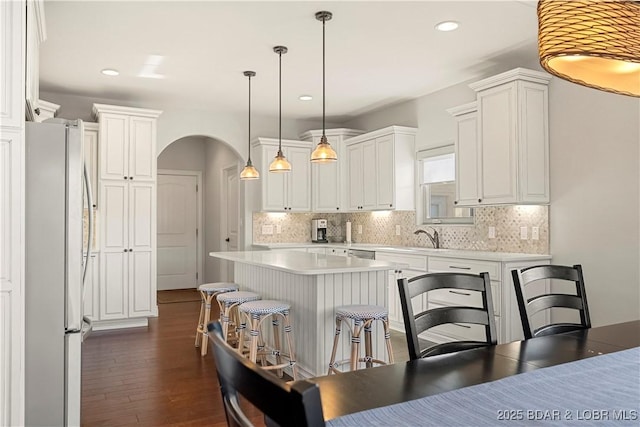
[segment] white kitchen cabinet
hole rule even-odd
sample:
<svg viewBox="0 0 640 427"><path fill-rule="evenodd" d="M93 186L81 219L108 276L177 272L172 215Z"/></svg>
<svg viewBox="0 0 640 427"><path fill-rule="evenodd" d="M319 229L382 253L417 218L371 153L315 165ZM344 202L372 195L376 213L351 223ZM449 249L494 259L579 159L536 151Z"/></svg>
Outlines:
<svg viewBox="0 0 640 427"><path fill-rule="evenodd" d="M37 104L39 112L35 116L34 118L36 122L42 122L48 119L54 118L57 112L60 107L61 106L41 99L39 99Z"/></svg>
<svg viewBox="0 0 640 427"><path fill-rule="evenodd" d="M100 298L100 320L119 319L157 315L155 250L156 246L156 204L155 184L145 182L129 183L122 181L103 180L100 185L101 203Z"/></svg>
<svg viewBox="0 0 640 427"><path fill-rule="evenodd" d="M396 126L391 126L386 128L354 137L344 141L347 148L347 187L348 191L347 204L350 211L388 210L415 210L414 170L415 156L415 139L416 129L412 128Z"/></svg>
<svg viewBox="0 0 640 427"><path fill-rule="evenodd" d="M98 194L98 127L98 123L84 122L84 162L88 172L91 183L91 187L93 199L93 208L97 208L99 195Z"/></svg>
<svg viewBox="0 0 640 427"><path fill-rule="evenodd" d="M388 276L389 322L392 329L403 331L405 330L404 321L398 286L398 280L404 278L409 279L426 273L427 269L427 257L422 255L389 253L376 251L375 259L377 260L395 263L399 266L394 270L390 270ZM426 297L412 299L413 310L415 314L422 312L425 308L427 303Z"/></svg>
<svg viewBox="0 0 640 427"><path fill-rule="evenodd" d="M479 191L476 205L517 204L532 204L549 203L549 148L548 125L548 83L552 77L548 74L521 68L512 70L469 85L477 92L477 162ZM474 145L469 142L460 146L459 155L472 157L473 153L464 152ZM472 173L465 172L463 178L470 179Z"/></svg>
<svg viewBox="0 0 640 427"><path fill-rule="evenodd" d="M143 181L155 181L157 164L156 153L156 121L161 112L156 110L149 110L100 104L94 104L93 112L99 123L100 179L113 179Z"/></svg>
<svg viewBox="0 0 640 427"><path fill-rule="evenodd" d="M291 172L269 173L269 165L276 156L278 149L278 140L269 138L259 138L251 144L254 149L254 155L261 174L261 189L260 198L262 211L291 212L309 212L311 208L311 165L310 161L311 151L310 143L301 141L287 140L282 140L282 151L292 166Z"/></svg>
<svg viewBox="0 0 640 427"><path fill-rule="evenodd" d="M480 164L477 131L477 103L474 102L446 110L455 117L456 121L455 154L455 167L456 199L453 203L457 206L475 206L479 204L481 200L480 189L479 185L480 181L479 168Z"/></svg>
<svg viewBox="0 0 640 427"><path fill-rule="evenodd" d="M86 279L84 286L84 294L83 315L91 319L92 321L99 320L99 270L98 253L92 253L89 259L89 264L87 268ZM86 254L84 257L86 263Z"/></svg>
<svg viewBox="0 0 640 427"><path fill-rule="evenodd" d="M105 329L109 327L141 326L139 319L157 315L156 288L156 253L157 213L156 190L156 121L161 111L98 104L94 104L93 110L98 120L99 180L98 188L100 213L99 230L100 239L99 322L107 325L98 324L96 329Z"/></svg>
<svg viewBox="0 0 640 427"><path fill-rule="evenodd" d="M327 248L323 247L310 247L305 250L309 253L323 254L322 255L328 254L327 253Z"/></svg>
<svg viewBox="0 0 640 427"><path fill-rule="evenodd" d="M34 121L40 121L38 118L41 112L39 105L39 56L40 46L46 39L46 30L44 14L44 1L27 0L26 3L26 59L25 82L25 115L27 120Z"/></svg>
<svg viewBox="0 0 640 427"><path fill-rule="evenodd" d="M313 212L340 212L346 210L346 186L342 184L347 174L345 166L347 163L345 159L346 153L343 142L346 139L362 134L362 131L342 128L336 129L326 129L325 134L328 141L336 152L338 156L338 162L320 163L311 163L311 203ZM319 143L322 135L322 130L310 130L300 135L301 140L312 142L314 148Z"/></svg>
<svg viewBox="0 0 640 427"><path fill-rule="evenodd" d="M326 249L326 254L329 255L340 256L347 257L349 256L349 252L347 248L332 248L330 247Z"/></svg>

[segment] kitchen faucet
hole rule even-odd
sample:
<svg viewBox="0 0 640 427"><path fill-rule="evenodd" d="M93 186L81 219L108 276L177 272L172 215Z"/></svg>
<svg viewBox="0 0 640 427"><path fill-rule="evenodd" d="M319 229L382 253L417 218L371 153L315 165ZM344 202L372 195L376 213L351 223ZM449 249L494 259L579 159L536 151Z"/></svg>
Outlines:
<svg viewBox="0 0 640 427"><path fill-rule="evenodd" d="M432 244L435 249L439 249L440 247L439 235L437 231L434 229L430 227L433 231L433 235L429 234L429 232L422 229L419 229L414 232L415 235L418 235L422 233L426 235L428 237Z"/></svg>

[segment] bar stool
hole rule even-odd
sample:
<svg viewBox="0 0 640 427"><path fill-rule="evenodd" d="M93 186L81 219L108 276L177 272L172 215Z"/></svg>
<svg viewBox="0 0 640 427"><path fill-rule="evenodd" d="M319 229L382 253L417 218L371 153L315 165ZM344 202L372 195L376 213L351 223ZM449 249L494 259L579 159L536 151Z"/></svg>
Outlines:
<svg viewBox="0 0 640 427"><path fill-rule="evenodd" d="M388 311L385 307L372 305L349 305L336 308L336 328L333 347L329 365L328 374L341 372L336 367L348 362L350 363L350 370L356 370L359 362L365 362L367 368L371 367L375 364L386 365L384 361L372 357L371 326L374 320L380 320L384 328L384 335L389 363L390 364L394 363L393 353L391 344L388 317ZM350 358L336 362L335 359L340 337L342 321L346 322L351 332L351 351ZM362 330L364 330L365 350L365 358L359 357L359 349ZM353 320L353 327L349 324L348 320Z"/></svg>
<svg viewBox="0 0 640 427"><path fill-rule="evenodd" d="M201 347L201 355L204 356L207 354L208 343L207 332L207 325L211 319L210 320L211 308L211 302L215 295L227 292L236 291L239 289L238 284L227 282L218 282L214 283L203 284L198 287L201 295L201 306L195 341L195 347Z"/></svg>
<svg viewBox="0 0 640 427"><path fill-rule="evenodd" d="M256 363L258 355L264 356L270 354L275 356L276 364L268 366L264 362L261 368L269 370L277 370L278 376L282 378L282 369L287 366L291 366L293 379L297 380L297 374L292 329L289 318L290 304L281 301L269 300L259 300L242 303L239 307L239 311L245 316L247 321L250 325L250 332L249 357L252 362ZM261 336L262 334L261 328L262 322L271 316L271 321L273 328L273 340L274 348L270 351L265 351ZM288 354L282 352L280 340L280 318L282 318L284 326L284 337L286 341L288 349ZM244 336L244 329L239 329L239 343L243 344ZM282 362L283 357L289 360L287 362Z"/></svg>
<svg viewBox="0 0 640 427"><path fill-rule="evenodd" d="M244 291L236 291L218 294L216 298L220 308L220 320L222 328L222 335L225 342L230 343L229 330L230 326L235 325L236 329L232 333L236 336L233 338L237 339L238 331L246 328L246 323L240 319L237 308L241 304L246 302L260 300L261 296L257 293ZM240 353L242 353L243 347L243 343L238 341L238 348Z"/></svg>

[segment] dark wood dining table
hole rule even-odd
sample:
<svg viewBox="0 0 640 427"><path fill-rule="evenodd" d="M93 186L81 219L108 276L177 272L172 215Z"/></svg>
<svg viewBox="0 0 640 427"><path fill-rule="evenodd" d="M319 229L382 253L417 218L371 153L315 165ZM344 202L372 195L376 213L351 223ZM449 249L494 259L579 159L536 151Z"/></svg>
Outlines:
<svg viewBox="0 0 640 427"><path fill-rule="evenodd" d="M346 415L417 399L500 379L534 370L633 348L640 346L640 320L565 333L502 344L406 362L309 379L319 385L325 421Z"/></svg>

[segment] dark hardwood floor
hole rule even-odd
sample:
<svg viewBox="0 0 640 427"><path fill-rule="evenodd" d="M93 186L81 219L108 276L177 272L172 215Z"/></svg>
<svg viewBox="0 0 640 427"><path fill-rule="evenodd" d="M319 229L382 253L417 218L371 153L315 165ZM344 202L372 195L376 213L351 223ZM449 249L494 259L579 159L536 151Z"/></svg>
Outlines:
<svg viewBox="0 0 640 427"><path fill-rule="evenodd" d="M225 426L226 422L220 395L214 363L210 352L204 359L194 346L196 322L199 311L199 301L159 304L159 317L151 320L148 328L134 328L126 330L95 332L83 343L82 370L82 426L123 426L127 425L164 426ZM407 360L406 342L403 334L393 332L392 337L396 362ZM262 415L248 405L242 405L247 407L247 413L256 425L264 425Z"/></svg>
<svg viewBox="0 0 640 427"><path fill-rule="evenodd" d="M199 311L199 302L159 304L159 317L150 321L149 327L115 331L94 332L83 344L82 369L82 426L114 426L135 425L158 426L172 425L181 426L225 426L226 422L222 405L214 363L210 353L203 359L194 345L196 324ZM258 425L262 423L262 416L254 409L247 409L252 419Z"/></svg>

